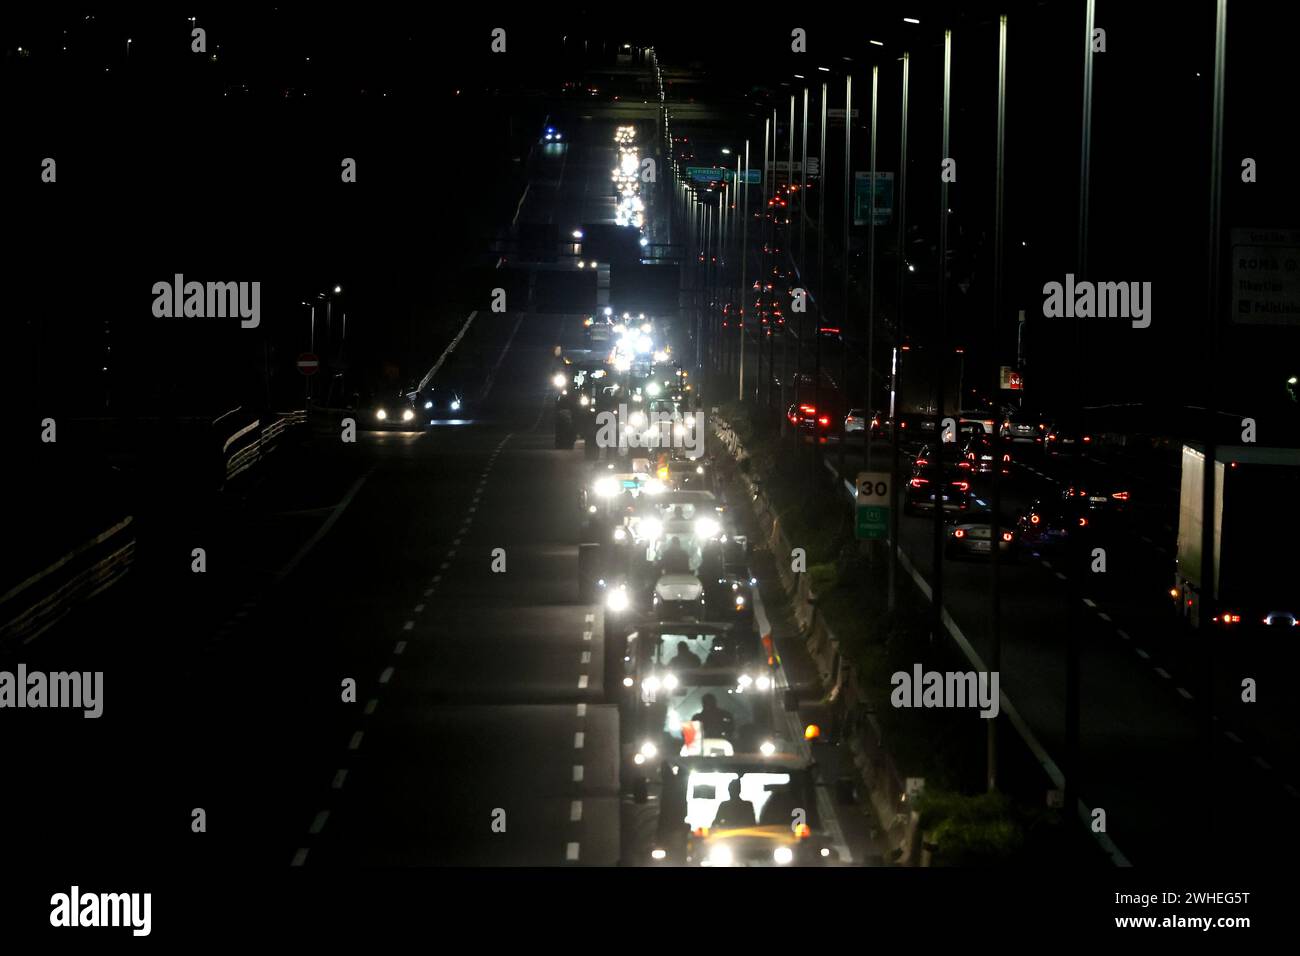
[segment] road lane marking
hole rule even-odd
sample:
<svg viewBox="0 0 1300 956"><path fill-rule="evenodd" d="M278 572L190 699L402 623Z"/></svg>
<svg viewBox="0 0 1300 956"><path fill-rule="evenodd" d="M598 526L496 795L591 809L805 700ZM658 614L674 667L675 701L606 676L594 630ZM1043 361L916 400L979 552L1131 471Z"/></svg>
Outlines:
<svg viewBox="0 0 1300 956"><path fill-rule="evenodd" d="M578 689L586 689L588 686L588 678L586 674L579 676L578 685Z"/></svg>
<svg viewBox="0 0 1300 956"><path fill-rule="evenodd" d="M447 570L450 566L449 562L443 561L440 566L440 570Z"/></svg>
<svg viewBox="0 0 1300 956"><path fill-rule="evenodd" d="M323 539L355 497L365 482L378 466L377 464L366 471L349 489L320 527L294 555L286 565L277 572L274 583L278 585L288 576L314 547Z"/></svg>
<svg viewBox="0 0 1300 956"><path fill-rule="evenodd" d="M367 703L364 710L364 715L372 715L377 707L378 701L377 699L370 699Z"/></svg>
<svg viewBox="0 0 1300 956"><path fill-rule="evenodd" d="M1102 611L1098 611L1097 616L1101 619L1108 622L1112 621L1111 617L1106 613Z"/></svg>
<svg viewBox="0 0 1300 956"><path fill-rule="evenodd" d="M308 832L313 835L319 834L323 829L330 815L330 810L321 810L316 816Z"/></svg>
<svg viewBox="0 0 1300 956"><path fill-rule="evenodd" d="M344 768L338 770L332 782L332 789L342 789L348 773L348 769Z"/></svg>
<svg viewBox="0 0 1300 956"><path fill-rule="evenodd" d="M380 676L379 681L382 685L388 683L394 672L394 668L390 666L384 669Z"/></svg>
<svg viewBox="0 0 1300 956"><path fill-rule="evenodd" d="M581 731L579 731L574 733L574 749L581 749L584 747L585 739L585 734Z"/></svg>
<svg viewBox="0 0 1300 956"><path fill-rule="evenodd" d="M584 778L584 769L583 765L573 765L573 782L582 782Z"/></svg>
<svg viewBox="0 0 1300 956"><path fill-rule="evenodd" d="M458 546L461 542L461 537L457 536L459 537L454 538L452 542L454 546Z"/></svg>
<svg viewBox="0 0 1300 956"><path fill-rule="evenodd" d="M590 613L586 613L584 617L584 623L594 623L594 614Z"/></svg>
<svg viewBox="0 0 1300 956"><path fill-rule="evenodd" d="M1242 744L1243 742L1241 738L1231 731L1225 731L1224 736L1231 742L1238 745Z"/></svg>
<svg viewBox="0 0 1300 956"><path fill-rule="evenodd" d="M1255 755L1253 759L1256 764L1266 771L1271 771L1272 767L1261 755Z"/></svg>
<svg viewBox="0 0 1300 956"><path fill-rule="evenodd" d="M1131 639L1130 635L1125 631L1121 629L1117 629L1116 633L1123 639L1127 641Z"/></svg>
<svg viewBox="0 0 1300 956"><path fill-rule="evenodd" d="M403 630L409 631L414 629L415 622L412 620L407 620L403 626Z"/></svg>
<svg viewBox="0 0 1300 956"><path fill-rule="evenodd" d="M1060 571L1056 571L1055 576L1060 580L1067 580L1067 576Z"/></svg>
<svg viewBox="0 0 1300 956"><path fill-rule="evenodd" d="M570 822L579 822L582 818L582 800L571 801L570 814Z"/></svg>
<svg viewBox="0 0 1300 956"><path fill-rule="evenodd" d="M1154 667L1155 673L1163 679L1170 679L1170 674L1160 667Z"/></svg>
<svg viewBox="0 0 1300 956"><path fill-rule="evenodd" d="M591 661L591 654L588 650L581 653L580 664L589 664Z"/></svg>
<svg viewBox="0 0 1300 956"><path fill-rule="evenodd" d="M435 585L441 581L442 575L440 574L435 574L432 580ZM446 567L445 563L442 567Z"/></svg>
<svg viewBox="0 0 1300 956"><path fill-rule="evenodd" d="M1082 600L1084 604L1091 608L1096 608L1096 604L1089 598L1084 597Z"/></svg>
<svg viewBox="0 0 1300 956"><path fill-rule="evenodd" d="M579 844L576 842L571 842L567 844L566 851L566 861L577 861L579 858Z"/></svg>
<svg viewBox="0 0 1300 956"><path fill-rule="evenodd" d="M296 852L292 860L290 865L296 867L302 866L305 862L309 851L308 848L299 848Z"/></svg>
<svg viewBox="0 0 1300 956"><path fill-rule="evenodd" d="M426 588L423 593L423 596L428 597L432 596L434 592L434 588Z"/></svg>
<svg viewBox="0 0 1300 956"><path fill-rule="evenodd" d="M587 707L586 703L578 703L576 706L577 716L581 718L586 716Z"/></svg>
<svg viewBox="0 0 1300 956"><path fill-rule="evenodd" d="M583 642L591 641L592 637L592 631L586 629L583 633Z"/></svg>
<svg viewBox="0 0 1300 956"><path fill-rule="evenodd" d="M407 641L398 641L395 646L394 652L397 656L403 654L405 649L407 645Z"/></svg>
<svg viewBox="0 0 1300 956"><path fill-rule="evenodd" d="M1193 699L1193 695L1183 687L1179 686L1177 689L1178 693L1186 699L1191 700Z"/></svg>
<svg viewBox="0 0 1300 956"><path fill-rule="evenodd" d="M414 609L414 613L418 614L422 613L425 609L425 604L421 603L416 605Z"/></svg>
<svg viewBox="0 0 1300 956"><path fill-rule="evenodd" d="M1135 652L1141 659L1145 660L1149 659L1149 655L1141 648L1135 648Z"/></svg>
<svg viewBox="0 0 1300 956"><path fill-rule="evenodd" d="M364 733L363 731L356 731L350 740L348 749L354 751L359 749Z"/></svg>

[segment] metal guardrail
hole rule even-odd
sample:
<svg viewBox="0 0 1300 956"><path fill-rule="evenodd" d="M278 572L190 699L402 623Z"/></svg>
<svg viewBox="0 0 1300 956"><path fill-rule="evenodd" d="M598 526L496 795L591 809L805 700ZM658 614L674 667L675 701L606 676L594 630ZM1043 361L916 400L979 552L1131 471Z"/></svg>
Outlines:
<svg viewBox="0 0 1300 956"><path fill-rule="evenodd" d="M258 419L234 432L225 442L222 450L225 457L225 482L228 483L257 464L267 455L274 451L288 432L296 426L306 424L306 410L294 410L276 414L276 418L264 427ZM235 450L231 452L231 446L241 442Z"/></svg>
<svg viewBox="0 0 1300 956"><path fill-rule="evenodd" d="M43 569L30 576L0 596L0 649L7 650L29 643L64 617L77 605L92 598L117 582L127 573L134 559L135 545L134 518L128 515L107 529L87 540Z"/></svg>

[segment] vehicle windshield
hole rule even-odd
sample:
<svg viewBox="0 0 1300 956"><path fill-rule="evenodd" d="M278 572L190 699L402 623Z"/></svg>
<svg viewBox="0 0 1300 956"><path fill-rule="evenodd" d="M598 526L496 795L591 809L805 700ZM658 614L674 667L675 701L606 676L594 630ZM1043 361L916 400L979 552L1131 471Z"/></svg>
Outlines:
<svg viewBox="0 0 1300 956"><path fill-rule="evenodd" d="M642 644L650 665L678 670L694 667L737 667L743 663L738 644L728 631L706 630L695 628L667 628L656 633L647 634L647 640Z"/></svg>
<svg viewBox="0 0 1300 956"><path fill-rule="evenodd" d="M790 826L796 810L803 810L805 822L814 825L816 809L808 779L803 771L788 772L782 769L745 769L724 767L716 769L692 769L688 778L686 821L691 828L732 829L747 826ZM749 807L735 803L730 795L733 784L739 781L738 799ZM729 804L720 815L724 803Z"/></svg>

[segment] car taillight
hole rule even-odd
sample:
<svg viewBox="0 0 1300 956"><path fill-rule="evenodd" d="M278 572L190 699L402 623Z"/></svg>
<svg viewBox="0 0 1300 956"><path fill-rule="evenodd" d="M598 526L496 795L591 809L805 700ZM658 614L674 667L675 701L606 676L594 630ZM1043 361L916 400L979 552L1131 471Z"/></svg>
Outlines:
<svg viewBox="0 0 1300 956"><path fill-rule="evenodd" d="M811 835L811 829L809 825L805 823L797 824L793 829L795 836L801 839L808 839Z"/></svg>
<svg viewBox="0 0 1300 956"><path fill-rule="evenodd" d="M1036 514L1031 514L1030 519L1030 523L1036 525L1040 523L1040 517Z"/></svg>
<svg viewBox="0 0 1300 956"><path fill-rule="evenodd" d="M969 490L969 483L964 481L958 481L952 483L954 487L956 487L963 492Z"/></svg>
<svg viewBox="0 0 1300 956"><path fill-rule="evenodd" d="M1091 441L1091 437L1086 435L1082 437L1082 441L1086 443L1090 442Z"/></svg>
<svg viewBox="0 0 1300 956"><path fill-rule="evenodd" d="M1130 496L1128 491L1120 491L1112 494L1112 498L1122 501L1128 501Z"/></svg>
<svg viewBox="0 0 1300 956"><path fill-rule="evenodd" d="M923 466L928 465L928 460L921 458L915 460L914 464L918 466Z"/></svg>
<svg viewBox="0 0 1300 956"><path fill-rule="evenodd" d="M953 534L955 538L965 538L965 531L962 529L956 529Z"/></svg>
<svg viewBox="0 0 1300 956"><path fill-rule="evenodd" d="M1078 522L1080 527L1086 526L1088 523L1087 519L1083 517L1079 517Z"/></svg>
<svg viewBox="0 0 1300 956"><path fill-rule="evenodd" d="M1004 454L1001 460L1005 463L1009 463L1011 460L1010 454Z"/></svg>
<svg viewBox="0 0 1300 956"><path fill-rule="evenodd" d="M1003 541L1007 542L1011 542L1013 535L1009 532L1003 532L1001 537Z"/></svg>
<svg viewBox="0 0 1300 956"><path fill-rule="evenodd" d="M912 478L909 483L910 487L919 488L928 483L928 480L923 478Z"/></svg>
<svg viewBox="0 0 1300 956"><path fill-rule="evenodd" d="M818 423L824 426L829 425L829 417L823 416L818 418Z"/></svg>

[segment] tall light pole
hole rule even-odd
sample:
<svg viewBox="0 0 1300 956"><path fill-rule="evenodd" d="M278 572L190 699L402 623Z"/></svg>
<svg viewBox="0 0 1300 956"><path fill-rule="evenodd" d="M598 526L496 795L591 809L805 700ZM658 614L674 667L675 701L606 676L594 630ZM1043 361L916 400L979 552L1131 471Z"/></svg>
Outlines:
<svg viewBox="0 0 1300 956"><path fill-rule="evenodd" d="M744 401L745 342L744 338L746 314L745 305L748 299L746 283L747 275L747 229L749 217L748 196L749 160L750 143L747 137L745 145L745 178L742 188L743 193L742 228L740 252L741 264L741 299L738 318L739 328L739 379L738 400Z"/></svg>
<svg viewBox="0 0 1300 956"><path fill-rule="evenodd" d="M999 21L998 75L998 96L996 142L993 265L993 306L991 316L990 342L997 343L1002 320L1004 288L1004 247L1003 242L1004 212L1005 106L1006 89L1007 15L1001 15ZM992 640L992 651L989 665L993 673L999 673L1001 665L1000 550L1001 534L1001 466L995 451L992 479L990 526L991 554L990 628ZM989 720L987 731L987 789L991 792L997 789L998 756L997 751L997 720ZM994 395L1000 395L1001 384L998 363L994 362Z"/></svg>
<svg viewBox="0 0 1300 956"><path fill-rule="evenodd" d="M771 158L770 143L772 120L765 118L764 135L764 162L761 180L760 203L762 222L760 239L759 274L758 280L759 292L757 358L757 374L755 382L755 401L762 401L762 387L763 349L765 337L763 320L767 302L765 291L770 230L770 202L768 198L773 177L769 176L769 163Z"/></svg>
<svg viewBox="0 0 1300 956"><path fill-rule="evenodd" d="M847 336L850 316L849 299L849 284L850 244L852 173L851 147L852 79L850 72L846 77L846 99L844 123L844 169L841 279L842 293L842 317L840 337L841 368L840 383L841 394L845 408L837 411L837 432L839 440L839 471L842 477L845 467L845 445L844 418L850 400L847 374L848 360Z"/></svg>
<svg viewBox="0 0 1300 956"><path fill-rule="evenodd" d="M943 633L942 610L943 588L943 557L945 530L941 485L944 465L946 440L943 433L944 401L946 391L947 347L947 287L948 179L941 173L937 267L938 303L935 342L935 451L938 462L938 474L934 480L936 497L933 526L932 621L931 642L939 641ZM949 154L949 138L951 95L951 30L947 28L944 32L941 157L946 160Z"/></svg>
<svg viewBox="0 0 1300 956"><path fill-rule="evenodd" d="M813 481L814 485L820 481L819 469L821 460L817 417L821 415L820 390L820 351L822 315L825 287L825 266L824 251L825 229L825 184L828 167L826 152L828 83L824 80L822 84L820 142L819 159L821 184L819 188L818 255L818 298L816 303L817 311L813 329L814 335L814 419L812 455Z"/></svg>
<svg viewBox="0 0 1300 956"><path fill-rule="evenodd" d="M799 260L800 284L805 294L804 299L805 311L800 313L797 325L796 348L794 402L798 405L801 397L800 393L802 372L802 347L805 329L805 322L808 285L808 272L806 254L806 233L807 223L806 194L809 180L807 159L808 152L809 90L806 84L803 91L801 173L801 186L799 199L800 215L800 255Z"/></svg>
<svg viewBox="0 0 1300 956"><path fill-rule="evenodd" d="M874 280L875 272L876 196L877 121L878 107L878 83L879 65L872 65L871 128L869 151L869 192L870 200L868 212L868 302L867 325L867 363L865 409L866 416L865 431L864 468L871 471L872 457L870 424L874 417L873 388L873 378L875 374L874 357L875 294Z"/></svg>
<svg viewBox="0 0 1300 956"><path fill-rule="evenodd" d="M895 340L891 406L891 488L894 495L890 510L890 554L888 584L888 609L895 610L897 595L897 582L901 573L899 548L900 522L898 499L900 476L900 448L901 434L895 400L904 369L901 346L904 342L904 285L906 273L906 189L908 126L908 101L910 54L905 50L902 57L900 140L896 204L898 216Z"/></svg>
<svg viewBox="0 0 1300 956"><path fill-rule="evenodd" d="M789 120L787 131L788 160L787 219L784 232L785 236L787 260L793 263L792 234L792 220L795 188L793 168L794 144L795 96L791 93ZM790 333L789 326L790 317L787 313L782 329L782 386L778 409L780 415L785 408L790 374L788 341ZM783 429L787 419L782 415L781 420Z"/></svg>

